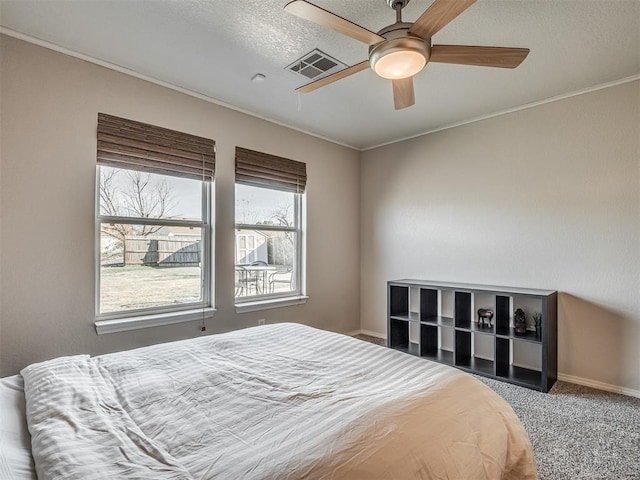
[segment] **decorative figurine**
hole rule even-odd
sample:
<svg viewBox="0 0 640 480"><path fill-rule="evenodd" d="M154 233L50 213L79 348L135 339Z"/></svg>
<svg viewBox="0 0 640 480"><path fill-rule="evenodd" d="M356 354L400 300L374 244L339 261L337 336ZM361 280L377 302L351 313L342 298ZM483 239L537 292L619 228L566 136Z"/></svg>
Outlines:
<svg viewBox="0 0 640 480"><path fill-rule="evenodd" d="M541 312L535 312L532 317L533 317L534 322L536 331L536 338L540 339L541 335L541 328L542 316Z"/></svg>
<svg viewBox="0 0 640 480"><path fill-rule="evenodd" d="M525 312L519 307L514 313L514 330L516 335L522 335L526 334L526 321Z"/></svg>
<svg viewBox="0 0 640 480"><path fill-rule="evenodd" d="M483 328L485 327L485 320L489 321L488 322L488 327L491 328L492 326L492 320L494 316L494 310L485 308L481 308L477 310L478 315L477 326Z"/></svg>

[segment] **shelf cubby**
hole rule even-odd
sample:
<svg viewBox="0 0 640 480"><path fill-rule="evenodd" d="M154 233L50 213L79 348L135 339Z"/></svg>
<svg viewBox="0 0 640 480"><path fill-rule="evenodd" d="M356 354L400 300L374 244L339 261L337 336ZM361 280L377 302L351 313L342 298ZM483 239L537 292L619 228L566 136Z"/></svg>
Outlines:
<svg viewBox="0 0 640 480"><path fill-rule="evenodd" d="M408 316L409 310L409 287L405 286L391 286L389 290L389 315L396 317Z"/></svg>
<svg viewBox="0 0 640 480"><path fill-rule="evenodd" d="M552 387L557 377L557 291L413 280L388 281L388 335L387 346L429 360L457 367L463 370L546 392ZM520 307L525 313L528 328L525 334L516 334L514 328L514 311ZM477 312L479 308L494 309L494 315L491 325L479 326ZM541 328L536 332L532 317L536 311L542 314Z"/></svg>
<svg viewBox="0 0 640 480"><path fill-rule="evenodd" d="M499 377L508 377L509 373L510 361L510 339L501 337L496 337L495 342L495 352L496 374Z"/></svg>
<svg viewBox="0 0 640 480"><path fill-rule="evenodd" d="M475 338L471 332L464 330L456 329L455 334L455 353L454 357L455 361L454 365L463 369L476 373L493 376L494 374L494 361L491 359L483 358L476 355L475 342ZM491 342L491 349L493 349L493 342ZM493 350L489 353L493 356ZM472 344L472 339L474 340Z"/></svg>
<svg viewBox="0 0 640 480"><path fill-rule="evenodd" d="M420 356L432 356L437 353L439 348L438 335L438 330L437 326L428 325L422 324L420 327Z"/></svg>
<svg viewBox="0 0 640 480"><path fill-rule="evenodd" d="M534 297L525 295L513 295L513 303L512 312L519 308L525 312L527 330L535 332L535 325L533 317L533 314L537 312L542 312L542 299L538 297Z"/></svg>
<svg viewBox="0 0 640 480"><path fill-rule="evenodd" d="M394 319L390 319L389 340L389 346L396 349L403 350L408 350L409 340L409 325L408 321Z"/></svg>
<svg viewBox="0 0 640 480"><path fill-rule="evenodd" d="M441 316L447 317L453 319L454 315L454 291L445 289L439 289L439 311Z"/></svg>
<svg viewBox="0 0 640 480"><path fill-rule="evenodd" d="M438 307L438 291L435 289L420 289L420 320L423 321L427 320L431 318L435 318L439 316Z"/></svg>
<svg viewBox="0 0 640 480"><path fill-rule="evenodd" d="M488 360L493 362L495 358L495 337L491 335L484 334L472 333L472 337L473 341L472 350L473 356Z"/></svg>
<svg viewBox="0 0 640 480"><path fill-rule="evenodd" d="M496 295L496 307L494 313L494 324L496 328L496 334L499 334L499 332L508 332L510 327L511 321L510 322L511 312L511 302L509 296L500 295Z"/></svg>
<svg viewBox="0 0 640 480"><path fill-rule="evenodd" d="M454 294L454 314L455 326L460 328L471 329L471 293L455 291Z"/></svg>
<svg viewBox="0 0 640 480"><path fill-rule="evenodd" d="M471 333L467 331L461 330L456 330L454 334L455 338L454 353L455 365L465 366L470 363L472 349L471 346Z"/></svg>

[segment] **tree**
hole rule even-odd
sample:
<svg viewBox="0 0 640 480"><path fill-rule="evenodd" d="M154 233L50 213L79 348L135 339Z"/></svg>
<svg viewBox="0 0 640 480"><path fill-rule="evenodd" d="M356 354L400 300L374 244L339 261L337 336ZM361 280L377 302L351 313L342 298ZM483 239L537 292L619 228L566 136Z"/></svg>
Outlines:
<svg viewBox="0 0 640 480"><path fill-rule="evenodd" d="M291 215L290 210L291 212L292 205L288 205L284 206L277 207L273 212L270 217L270 223L273 225L290 227L292 226L290 221Z"/></svg>
<svg viewBox="0 0 640 480"><path fill-rule="evenodd" d="M150 174L137 171L127 171L111 168L101 167L100 172L100 183L99 190L101 215L117 217L150 218L171 218L171 212L175 206L175 202L171 188L165 178L155 182ZM123 264L126 264L126 240L129 235L147 236L156 233L163 226L151 225L132 225L119 223L121 224L103 224L100 232L118 240L122 252Z"/></svg>
<svg viewBox="0 0 640 480"><path fill-rule="evenodd" d="M295 250L294 241L294 233L290 231L285 231L283 232L286 242L273 242L273 248L277 250L285 265L292 266L293 264L293 254ZM279 206L271 215L269 222L272 225L291 227L293 226L290 220L292 217L290 212L293 205Z"/></svg>
<svg viewBox="0 0 640 480"><path fill-rule="evenodd" d="M257 210L255 209L252 201L246 198L236 199L236 216L239 212L242 217L241 221L237 222L243 224L247 225L256 224L260 224L260 216Z"/></svg>

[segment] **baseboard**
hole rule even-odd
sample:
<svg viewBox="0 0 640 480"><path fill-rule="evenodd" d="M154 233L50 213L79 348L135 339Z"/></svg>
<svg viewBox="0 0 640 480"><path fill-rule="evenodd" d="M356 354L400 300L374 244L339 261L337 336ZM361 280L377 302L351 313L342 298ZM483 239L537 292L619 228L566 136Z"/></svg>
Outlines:
<svg viewBox="0 0 640 480"><path fill-rule="evenodd" d="M638 398L640 398L640 390L636 390L609 384L580 377L559 373L558 376L558 380L570 383L576 384L610 392L617 393Z"/></svg>
<svg viewBox="0 0 640 480"><path fill-rule="evenodd" d="M386 335L381 333L367 330L361 329L359 333L362 334L386 340Z"/></svg>
<svg viewBox="0 0 640 480"><path fill-rule="evenodd" d="M351 336L355 336L360 334L361 332L361 330L354 330L356 331L346 332L345 331L344 335Z"/></svg>
<svg viewBox="0 0 640 480"><path fill-rule="evenodd" d="M381 333L372 331L366 330L361 329L361 330L352 331L352 332L345 333L345 335L353 336L361 334L370 336L381 339L386 340L386 335Z"/></svg>

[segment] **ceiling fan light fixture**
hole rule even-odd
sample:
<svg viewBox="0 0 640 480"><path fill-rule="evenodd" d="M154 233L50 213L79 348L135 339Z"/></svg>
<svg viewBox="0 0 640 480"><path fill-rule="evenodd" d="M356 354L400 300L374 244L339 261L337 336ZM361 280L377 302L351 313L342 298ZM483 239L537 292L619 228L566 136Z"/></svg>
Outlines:
<svg viewBox="0 0 640 480"><path fill-rule="evenodd" d="M429 44L420 38L408 37L403 37L386 41L372 47L370 53L370 65L373 71L381 77L393 80L408 78L413 76L420 72L425 66L429 60L430 54Z"/></svg>
<svg viewBox="0 0 640 480"><path fill-rule="evenodd" d="M390 52L378 59L374 66L374 71L380 76L387 79L402 79L411 77L420 72L426 64L426 60L420 52L407 51Z"/></svg>

